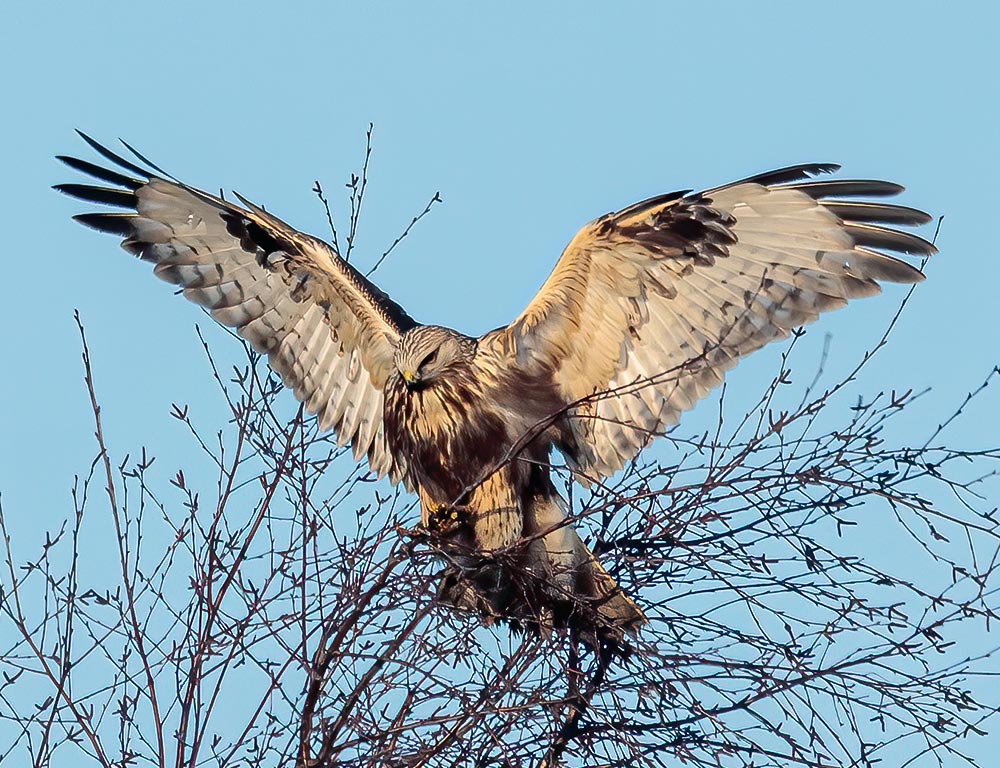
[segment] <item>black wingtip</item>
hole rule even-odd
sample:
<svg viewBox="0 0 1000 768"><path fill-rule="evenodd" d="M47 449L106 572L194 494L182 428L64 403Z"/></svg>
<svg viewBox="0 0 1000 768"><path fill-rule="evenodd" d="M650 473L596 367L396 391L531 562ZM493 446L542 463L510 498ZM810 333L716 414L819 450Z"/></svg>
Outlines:
<svg viewBox="0 0 1000 768"><path fill-rule="evenodd" d="M930 256L937 252L936 246L923 238L911 233L865 223L845 222L841 225L853 238L858 245L920 256Z"/></svg>
<svg viewBox="0 0 1000 768"><path fill-rule="evenodd" d="M76 129L77 134L94 150L108 160L125 169L138 174L142 177L147 178L150 176L148 169L143 168L127 160L98 142L80 130Z"/></svg>
<svg viewBox="0 0 1000 768"><path fill-rule="evenodd" d="M164 176L166 178L176 181L175 177L165 171L142 154L126 141L123 138L119 137L119 141L141 162L146 164L150 168Z"/></svg>
<svg viewBox="0 0 1000 768"><path fill-rule="evenodd" d="M136 195L130 191L84 184L68 183L53 185L53 189L63 194L85 201L129 209L135 209L137 202Z"/></svg>
<svg viewBox="0 0 1000 768"><path fill-rule="evenodd" d="M898 195L904 191L904 187L900 184L880 180L850 179L844 180L836 179L805 182L798 184L794 184L789 187L820 200L833 197L889 197Z"/></svg>
<svg viewBox="0 0 1000 768"><path fill-rule="evenodd" d="M809 163L795 165L782 168L748 177L736 183L754 183L768 186L794 182L824 174L835 173L842 167L836 163Z"/></svg>
<svg viewBox="0 0 1000 768"><path fill-rule="evenodd" d="M56 159L75 170L106 182L120 186L134 191L144 184L145 180L133 178L84 160L70 156L57 155Z"/></svg>
<svg viewBox="0 0 1000 768"><path fill-rule="evenodd" d="M824 200L821 201L824 207L845 221L867 223L918 226L929 223L933 218L928 213L911 207L864 201Z"/></svg>
<svg viewBox="0 0 1000 768"><path fill-rule="evenodd" d="M131 222L136 214L118 213L85 213L74 215L73 219L88 227L104 233L113 234L125 238L132 235L132 226Z"/></svg>

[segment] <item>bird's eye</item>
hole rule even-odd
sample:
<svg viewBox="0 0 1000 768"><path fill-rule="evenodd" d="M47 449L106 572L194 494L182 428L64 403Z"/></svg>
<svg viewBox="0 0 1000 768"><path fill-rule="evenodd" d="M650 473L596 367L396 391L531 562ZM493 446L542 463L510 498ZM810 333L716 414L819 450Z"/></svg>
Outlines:
<svg viewBox="0 0 1000 768"><path fill-rule="evenodd" d="M418 368L422 369L428 365L432 364L436 360L437 356L437 350L434 350L425 356L421 362Z"/></svg>

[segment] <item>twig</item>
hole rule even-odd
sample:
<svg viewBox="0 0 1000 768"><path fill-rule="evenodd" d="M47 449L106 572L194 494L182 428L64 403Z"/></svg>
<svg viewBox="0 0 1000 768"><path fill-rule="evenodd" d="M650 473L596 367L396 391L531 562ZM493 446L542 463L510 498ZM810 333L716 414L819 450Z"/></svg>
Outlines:
<svg viewBox="0 0 1000 768"><path fill-rule="evenodd" d="M396 247L410 232L413 227L425 216L429 213L434 204L442 202L440 192L436 192L418 215L412 218L410 222L403 231L383 253L371 268L365 273L365 277L370 277L381 265Z"/></svg>

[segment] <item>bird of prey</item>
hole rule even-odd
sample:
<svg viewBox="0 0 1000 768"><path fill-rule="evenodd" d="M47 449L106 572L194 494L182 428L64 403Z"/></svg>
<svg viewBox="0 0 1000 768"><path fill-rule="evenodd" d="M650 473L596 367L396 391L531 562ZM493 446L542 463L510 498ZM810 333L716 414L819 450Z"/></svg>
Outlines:
<svg viewBox="0 0 1000 768"><path fill-rule="evenodd" d="M329 430L375 473L418 493L423 525L456 564L439 591L454 606L545 632L564 625L591 642L617 643L645 623L645 617L583 543L551 478L550 453L560 451L577 482L591 484L619 470L722 380L740 358L855 298L877 294L880 282L916 283L923 273L886 251L924 257L936 251L931 242L893 227L925 224L930 218L921 211L880 201L903 190L885 181L812 178L839 170L835 164L799 164L703 191L662 194L586 223L567 246L536 296L512 323L475 338L445 327L418 323L325 242L296 230L240 196L242 206L177 181L133 151L134 162L81 135L115 169L62 155L60 161L106 184L62 184L57 189L82 200L125 209L79 214L78 222L122 238L125 250L154 265L154 272L258 349L325 431Z"/></svg>

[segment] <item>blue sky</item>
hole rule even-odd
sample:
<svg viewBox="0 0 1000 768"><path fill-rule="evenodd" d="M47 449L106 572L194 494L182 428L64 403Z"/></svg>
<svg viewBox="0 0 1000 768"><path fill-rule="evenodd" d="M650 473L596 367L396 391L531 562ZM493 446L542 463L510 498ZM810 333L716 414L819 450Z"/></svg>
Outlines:
<svg viewBox="0 0 1000 768"><path fill-rule="evenodd" d="M0 71L3 76L3 182L5 291L0 309L7 344L0 392L0 494L19 541L31 542L68 513L71 478L88 467L94 453L73 313L78 308L87 327L110 441L122 454L154 441L168 454L187 450L169 404L182 401L203 412L219 407L193 327L208 321L107 238L85 230L68 218L82 206L48 189L74 176L52 156L87 152L74 127L106 142L122 136L174 175L209 189L235 189L302 229L326 236L325 214L309 188L321 179L344 222L343 182L362 160L367 123L375 123L374 152L356 259L370 265L437 190L443 199L379 272L379 283L418 319L478 333L511 320L525 305L568 240L585 220L662 191L710 186L782 165L811 161L840 161L848 175L892 179L908 186L903 202L945 217L935 257L886 350L867 371L858 391L933 387L921 413L938 420L1000 360L997 297L1000 269L995 243L1000 61L995 39L1000 13L993 3L967 3L959 9L923 2L578 4L336 3L64 3L6 3L0 14ZM832 364L844 363L876 340L903 293L891 291L822 320L813 344L833 333ZM1000 433L1000 404L994 391L952 434L953 442L984 447ZM729 382L757 388L774 369L767 353L740 366Z"/></svg>

